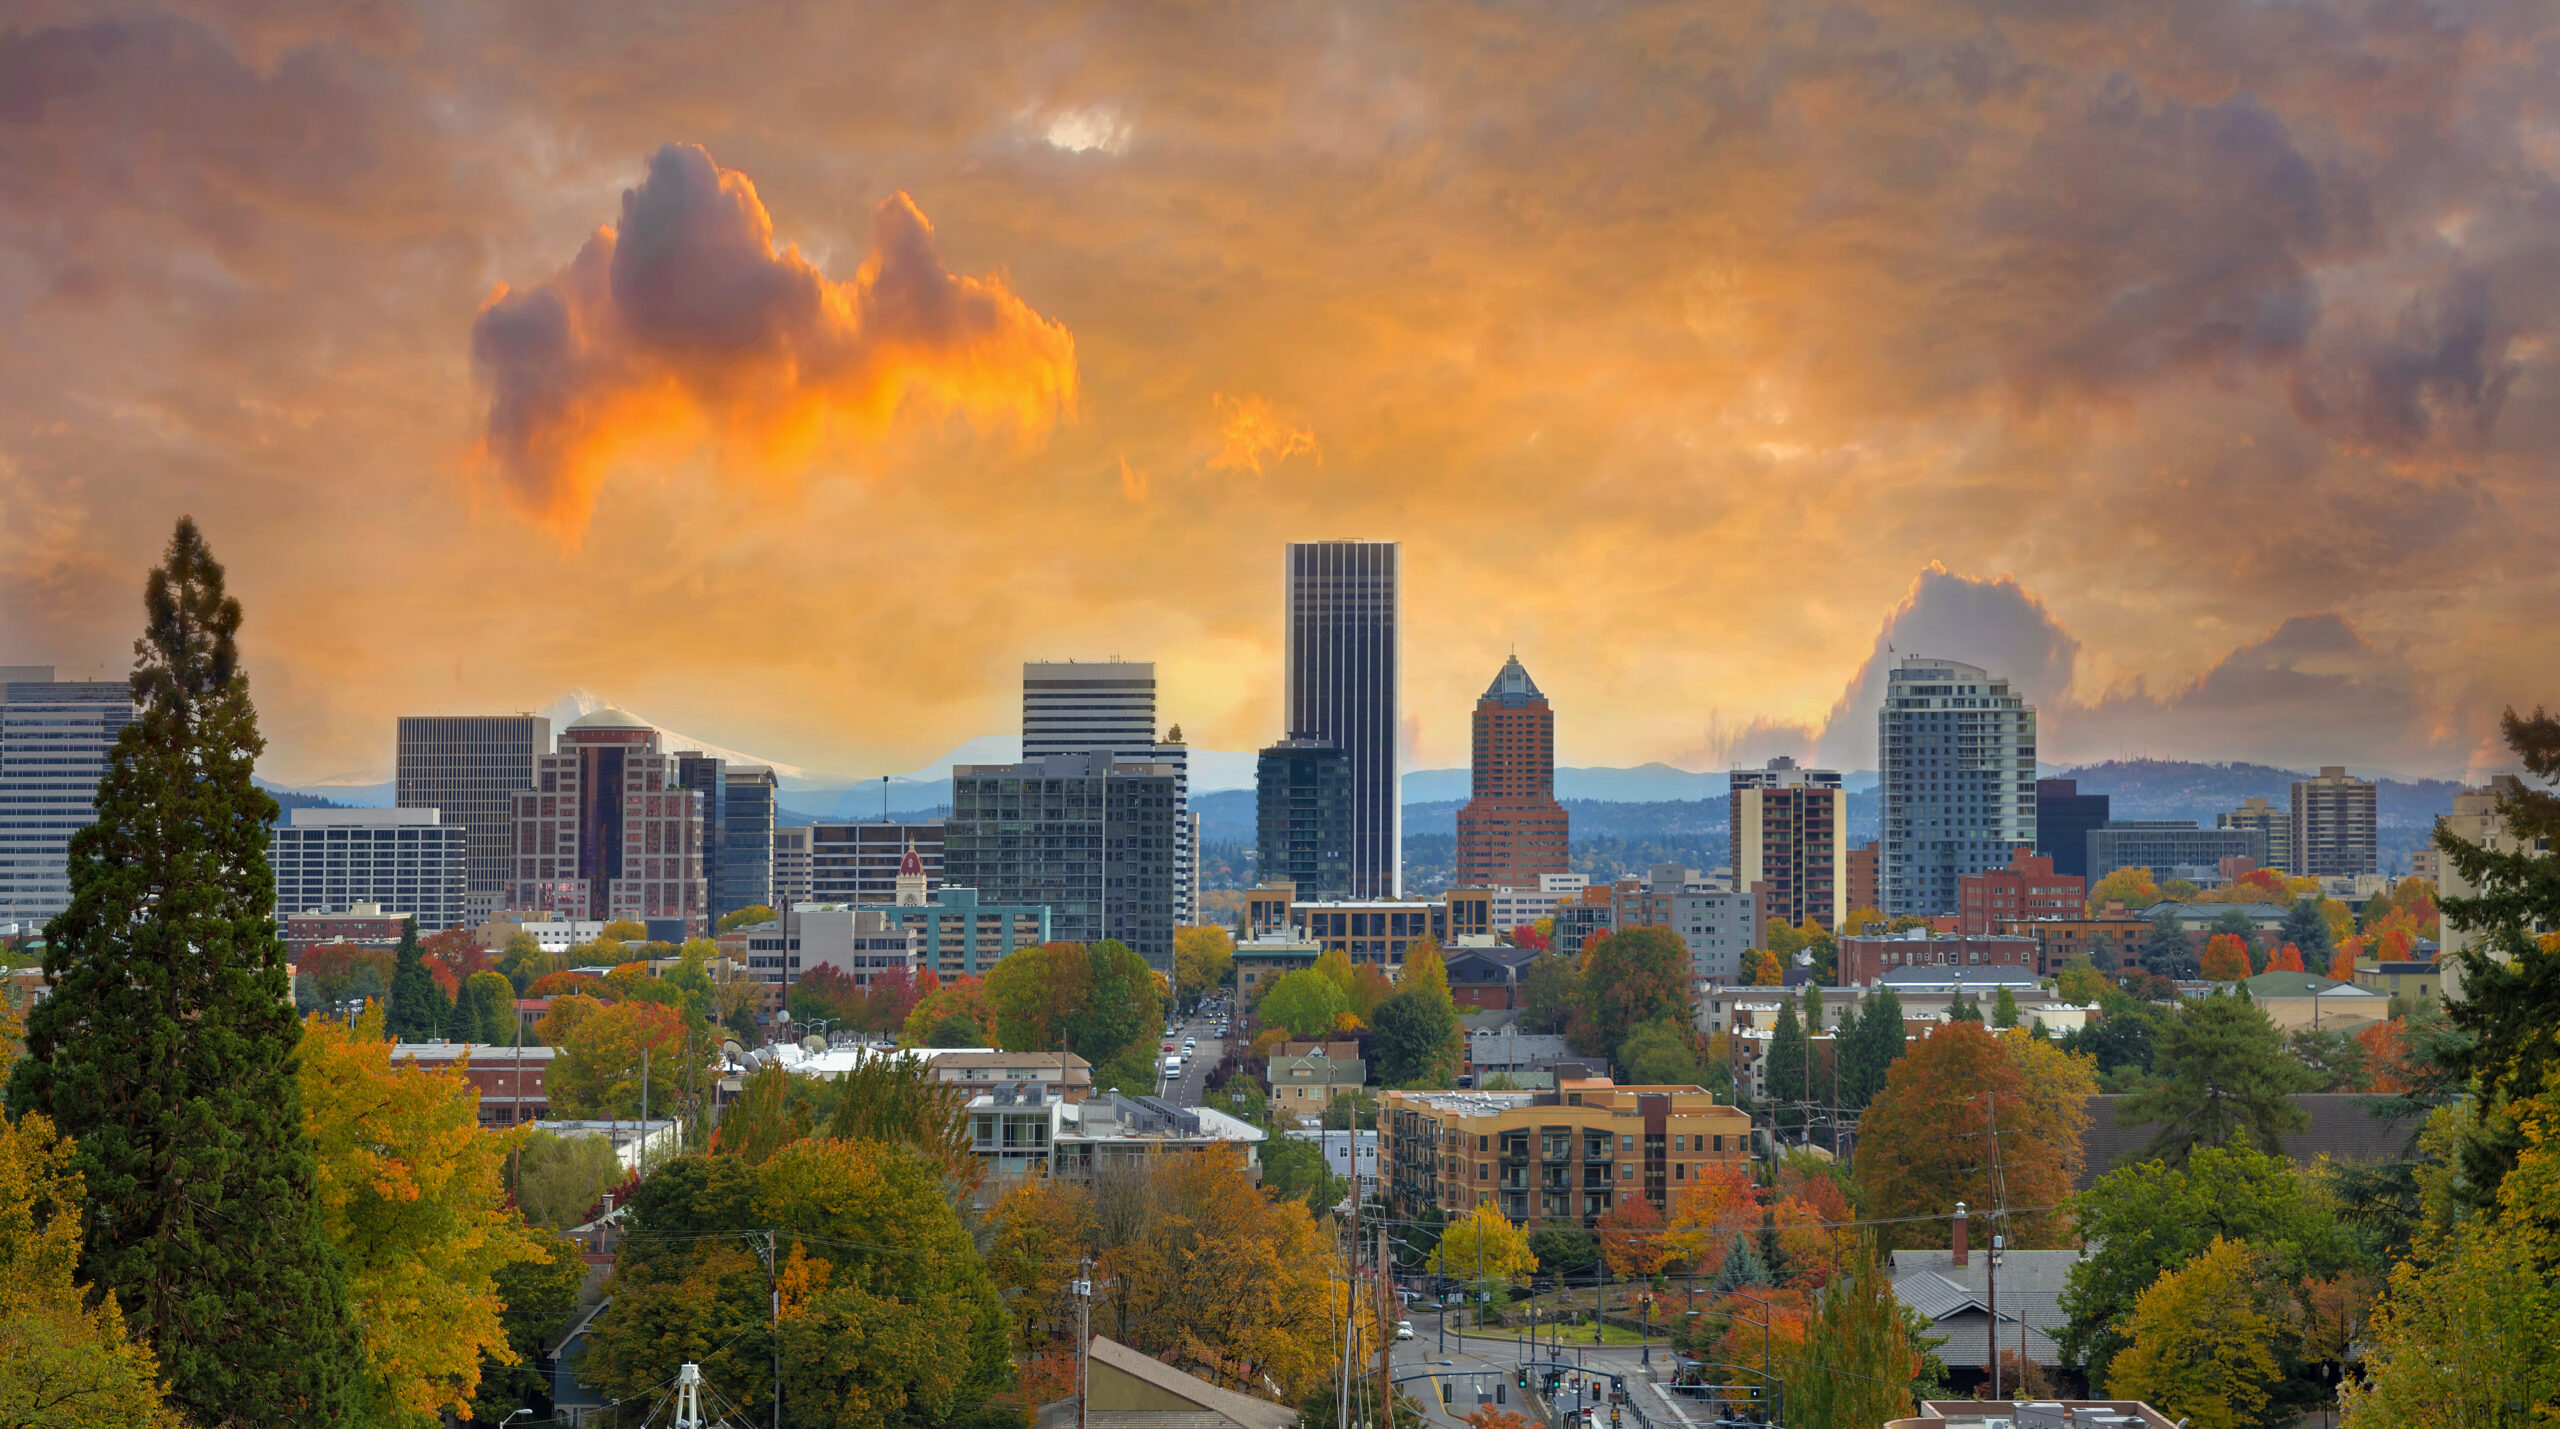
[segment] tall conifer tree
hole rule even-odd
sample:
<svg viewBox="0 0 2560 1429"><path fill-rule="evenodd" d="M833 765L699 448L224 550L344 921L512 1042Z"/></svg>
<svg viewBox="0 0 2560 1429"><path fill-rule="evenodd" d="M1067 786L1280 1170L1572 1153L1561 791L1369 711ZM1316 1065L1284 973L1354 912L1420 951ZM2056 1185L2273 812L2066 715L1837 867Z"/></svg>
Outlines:
<svg viewBox="0 0 2560 1429"><path fill-rule="evenodd" d="M52 992L29 1016L26 1057L12 1070L7 1097L14 1112L43 1111L78 1142L73 1162L88 1190L83 1279L114 1292L131 1331L157 1351L172 1405L198 1426L343 1424L362 1353L354 1337L342 1265L325 1241L314 1202L315 1159L305 1130L296 1078L300 1034L274 914L274 881L265 855L278 804L251 781L262 744L234 640L242 612L192 520L182 518L145 594L148 619L131 682L141 716L122 731L96 793L97 820L69 842L70 906L48 925L44 970Z"/></svg>
<svg viewBox="0 0 2560 1429"><path fill-rule="evenodd" d="M385 1023L386 1034L396 1042L419 1042L454 1034L455 1021L453 1005L425 962L414 916L405 920L396 958ZM470 1036L468 1029L457 1035Z"/></svg>

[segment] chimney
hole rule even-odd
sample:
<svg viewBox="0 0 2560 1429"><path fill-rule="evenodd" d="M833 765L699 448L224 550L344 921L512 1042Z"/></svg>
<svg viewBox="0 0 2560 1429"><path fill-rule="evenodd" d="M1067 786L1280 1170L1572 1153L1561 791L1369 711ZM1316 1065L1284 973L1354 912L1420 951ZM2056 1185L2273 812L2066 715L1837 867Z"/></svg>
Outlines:
<svg viewBox="0 0 2560 1429"><path fill-rule="evenodd" d="M1965 1204L1960 1201L1956 1204L1953 1224L1952 1267L1958 1269L1966 1268L1968 1264L1968 1218Z"/></svg>

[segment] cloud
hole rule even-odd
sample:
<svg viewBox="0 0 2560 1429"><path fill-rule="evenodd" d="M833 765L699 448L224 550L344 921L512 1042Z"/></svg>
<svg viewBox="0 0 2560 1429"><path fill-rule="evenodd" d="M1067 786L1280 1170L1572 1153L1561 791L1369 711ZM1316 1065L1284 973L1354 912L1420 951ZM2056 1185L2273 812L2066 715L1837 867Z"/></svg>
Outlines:
<svg viewBox="0 0 2560 1429"><path fill-rule="evenodd" d="M1207 462L1210 469L1262 475L1266 462L1275 464L1292 456L1308 456L1320 464L1323 457L1312 429L1288 425L1279 419L1268 400L1254 394L1232 399L1216 393L1212 404L1220 419L1219 451Z"/></svg>
<svg viewBox="0 0 2560 1429"><path fill-rule="evenodd" d="M942 267L930 222L903 192L880 203L872 218L870 254L850 281L831 281L792 246L775 251L772 222L751 181L694 144L667 144L652 157L644 184L623 194L619 227L600 228L562 272L530 290L498 289L483 306L472 329L472 363L489 391L482 455L515 507L571 539L585 527L604 479L619 458L649 443L716 432L726 453L772 469L799 467L832 438L876 435L906 406L958 414L977 424L1040 431L1075 402L1077 378L1072 335L1016 298L999 278L956 277Z"/></svg>
<svg viewBox="0 0 2560 1429"><path fill-rule="evenodd" d="M1933 561L1920 572L1901 601L1886 614L1868 654L1832 708L1819 740L1819 758L1844 769L1873 767L1876 757L1877 717L1889 671L1905 657L1917 654L1961 661L2007 677L2026 699L2046 709L2069 697L2081 647L2039 599L2010 575L1984 579L1960 575Z"/></svg>
<svg viewBox="0 0 2560 1429"><path fill-rule="evenodd" d="M1098 106L1088 106L1060 112L1050 117L1042 131L1044 140L1053 147L1068 152L1104 152L1116 155L1126 151L1130 136L1130 127L1126 119L1111 109Z"/></svg>

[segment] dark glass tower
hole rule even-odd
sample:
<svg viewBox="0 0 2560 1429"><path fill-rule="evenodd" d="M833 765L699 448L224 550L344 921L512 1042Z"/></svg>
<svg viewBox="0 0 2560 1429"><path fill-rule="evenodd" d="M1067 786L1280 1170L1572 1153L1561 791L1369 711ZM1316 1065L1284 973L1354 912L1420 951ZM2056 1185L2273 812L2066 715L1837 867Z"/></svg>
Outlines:
<svg viewBox="0 0 2560 1429"><path fill-rule="evenodd" d="M2053 860L2055 874L2087 878L2089 871L2089 834L2109 824L2110 795L2078 793L2074 779L2039 779L2035 786L2036 852Z"/></svg>
<svg viewBox="0 0 2560 1429"><path fill-rule="evenodd" d="M774 870L774 841L778 804L778 784L772 769L759 766L739 766L728 769L722 820L722 842L715 901L717 915L752 906L777 906Z"/></svg>
<svg viewBox="0 0 2560 1429"><path fill-rule="evenodd" d="M1345 540L1289 544L1286 555L1284 605L1286 628L1286 727L1294 737L1326 741L1347 755L1350 783L1350 895L1358 899L1401 895L1401 812L1398 739L1400 659L1398 543Z"/></svg>
<svg viewBox="0 0 2560 1429"><path fill-rule="evenodd" d="M1351 787L1349 761L1341 750L1322 740L1291 739L1261 750L1257 767L1257 878L1263 883L1291 882L1300 900L1336 900L1350 895Z"/></svg>

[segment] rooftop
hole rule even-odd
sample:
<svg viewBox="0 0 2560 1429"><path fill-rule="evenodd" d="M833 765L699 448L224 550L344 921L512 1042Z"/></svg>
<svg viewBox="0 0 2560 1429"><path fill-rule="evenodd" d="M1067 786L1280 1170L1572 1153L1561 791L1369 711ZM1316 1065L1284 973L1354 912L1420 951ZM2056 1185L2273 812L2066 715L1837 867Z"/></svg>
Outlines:
<svg viewBox="0 0 2560 1429"><path fill-rule="evenodd" d="M1514 653L1506 661L1485 693L1483 698L1496 701L1508 707L1518 707L1530 701L1546 699Z"/></svg>
<svg viewBox="0 0 2560 1429"><path fill-rule="evenodd" d="M625 729L646 730L655 728L647 722L618 708L606 707L587 714L570 723L567 729Z"/></svg>

